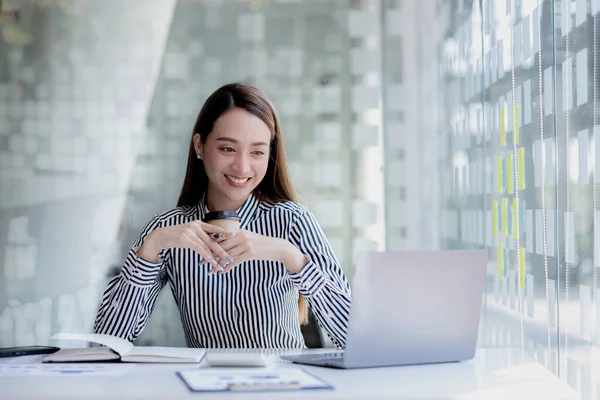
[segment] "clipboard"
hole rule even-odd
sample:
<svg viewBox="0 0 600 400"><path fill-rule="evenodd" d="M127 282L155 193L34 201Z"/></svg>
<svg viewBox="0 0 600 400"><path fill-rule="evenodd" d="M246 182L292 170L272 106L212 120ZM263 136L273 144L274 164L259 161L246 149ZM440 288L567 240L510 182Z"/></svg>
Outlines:
<svg viewBox="0 0 600 400"><path fill-rule="evenodd" d="M327 389L334 389L331 385L319 378L299 368L264 369L248 368L201 368L177 371L178 375L192 392L214 392L229 391L233 392L284 391Z"/></svg>

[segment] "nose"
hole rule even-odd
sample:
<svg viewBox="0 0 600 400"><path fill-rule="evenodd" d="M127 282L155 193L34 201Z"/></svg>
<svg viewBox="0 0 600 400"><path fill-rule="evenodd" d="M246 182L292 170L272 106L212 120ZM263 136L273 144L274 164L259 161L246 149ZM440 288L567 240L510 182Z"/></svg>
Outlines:
<svg viewBox="0 0 600 400"><path fill-rule="evenodd" d="M232 164L233 170L236 175L245 176L250 172L250 161L249 156L240 152L240 153L236 154L233 165Z"/></svg>

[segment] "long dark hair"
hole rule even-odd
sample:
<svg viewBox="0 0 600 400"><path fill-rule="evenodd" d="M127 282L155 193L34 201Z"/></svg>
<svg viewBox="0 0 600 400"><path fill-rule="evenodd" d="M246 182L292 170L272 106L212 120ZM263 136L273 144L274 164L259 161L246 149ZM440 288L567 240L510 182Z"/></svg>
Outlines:
<svg viewBox="0 0 600 400"><path fill-rule="evenodd" d="M269 128L271 132L270 153L269 162L265 176L256 188L254 194L258 199L275 203L286 201L297 201L297 196L290 177L278 119L276 112L271 102L261 91L254 87L239 83L231 83L221 87L209 96L199 113L194 126L190 142L186 174L178 201L176 206L192 206L197 204L206 193L208 186L208 178L202 160L197 159L193 138L196 133L200 134L200 140L204 145L217 119L226 112L235 108L241 108L260 118ZM299 311L299 322L304 323L308 322L308 307L304 298L301 294L298 301Z"/></svg>

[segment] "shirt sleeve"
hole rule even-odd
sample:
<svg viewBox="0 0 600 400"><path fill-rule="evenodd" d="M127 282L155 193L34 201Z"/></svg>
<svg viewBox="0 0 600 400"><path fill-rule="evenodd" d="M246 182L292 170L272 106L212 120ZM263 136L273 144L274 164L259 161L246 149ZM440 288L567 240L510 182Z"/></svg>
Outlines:
<svg viewBox="0 0 600 400"><path fill-rule="evenodd" d="M290 241L304 254L308 261L298 273L290 274L290 277L300 292L306 299L311 310L320 326L328 335L337 347L343 348L346 342L351 300L351 291L346 277L325 235L313 214L306 210L294 222L291 228Z"/></svg>
<svg viewBox="0 0 600 400"><path fill-rule="evenodd" d="M166 282L166 273L169 261L169 251L162 250L159 254L159 262L149 262L137 256L137 252L148 235L162 224L156 215L145 227L130 249L119 274L110 280L104 293L94 324L94 332L116 336L132 342L140 335L148 321L160 293Z"/></svg>

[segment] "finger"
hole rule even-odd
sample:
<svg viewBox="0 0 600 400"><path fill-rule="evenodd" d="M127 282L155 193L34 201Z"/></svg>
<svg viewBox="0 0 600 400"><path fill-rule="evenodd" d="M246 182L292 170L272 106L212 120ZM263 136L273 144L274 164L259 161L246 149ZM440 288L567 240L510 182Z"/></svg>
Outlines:
<svg viewBox="0 0 600 400"><path fill-rule="evenodd" d="M222 248L218 243L214 242L209 242L211 243L206 243L209 247L213 254L221 260L219 264L219 265L223 267L228 263L229 263L233 262L233 258L224 250Z"/></svg>
<svg viewBox="0 0 600 400"><path fill-rule="evenodd" d="M212 253L214 257L213 256L212 261L217 265L221 267L225 267L223 263L218 263L215 258L217 256L221 258L221 260L226 260L231 263L233 260L220 246L219 244L209 237L207 233L202 230L201 228L197 227L196 235L198 236L199 240L202 240Z"/></svg>
<svg viewBox="0 0 600 400"><path fill-rule="evenodd" d="M229 264L224 267L224 272L229 272L229 271L243 262L248 260L252 258L250 254L247 250L247 245L241 245L231 250L231 254L237 254L233 256L234 262Z"/></svg>
<svg viewBox="0 0 600 400"><path fill-rule="evenodd" d="M240 236L235 236L237 237L232 237L225 240L217 241L217 242L221 247L224 251L229 252L229 250L240 245L245 242L243 238Z"/></svg>
<svg viewBox="0 0 600 400"><path fill-rule="evenodd" d="M214 256L208 247L200 240L192 238L188 238L186 244L185 242L186 247L190 248L197 252L197 253L201 255L205 262L209 263L213 268L218 267L218 263L215 262Z"/></svg>
<svg viewBox="0 0 600 400"><path fill-rule="evenodd" d="M238 263L238 258L248 251L249 247L247 244L240 244L228 250L227 253L233 258L235 263Z"/></svg>
<svg viewBox="0 0 600 400"><path fill-rule="evenodd" d="M198 223L193 224L199 229L209 234L215 233L219 234L223 234L225 237L234 235L234 233L224 229L215 225L210 224L198 221L194 221Z"/></svg>

